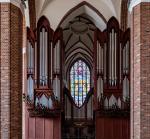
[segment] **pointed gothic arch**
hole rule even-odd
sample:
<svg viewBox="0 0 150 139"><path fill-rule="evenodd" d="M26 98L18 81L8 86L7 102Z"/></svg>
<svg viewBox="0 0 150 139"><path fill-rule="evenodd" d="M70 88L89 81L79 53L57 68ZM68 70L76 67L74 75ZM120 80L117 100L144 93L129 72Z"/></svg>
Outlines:
<svg viewBox="0 0 150 139"><path fill-rule="evenodd" d="M84 1L80 3L68 11L61 20L58 26L59 28L63 22L64 22L66 18L70 16L73 12L79 9L84 6L86 6L96 13L103 21L106 25L107 21L104 16L99 12L101 11L99 11L89 3L86 1Z"/></svg>

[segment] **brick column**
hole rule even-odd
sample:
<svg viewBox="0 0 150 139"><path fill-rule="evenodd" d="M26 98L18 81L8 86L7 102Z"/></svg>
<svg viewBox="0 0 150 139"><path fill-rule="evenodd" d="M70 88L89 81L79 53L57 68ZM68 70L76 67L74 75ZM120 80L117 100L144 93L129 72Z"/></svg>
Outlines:
<svg viewBox="0 0 150 139"><path fill-rule="evenodd" d="M8 4L1 4L1 24L0 22L1 29L0 52L0 82L1 104L1 139L9 139L10 137L10 5Z"/></svg>
<svg viewBox="0 0 150 139"><path fill-rule="evenodd" d="M23 15L20 9L16 6L10 3L6 3L2 2L4 3L0 3L0 27L1 31L0 42L0 107L1 105L0 111L1 111L0 115L1 121L0 119L1 124L0 131L1 135L0 138L3 139L21 139L22 137L22 57L23 35Z"/></svg>
<svg viewBox="0 0 150 139"><path fill-rule="evenodd" d="M30 28L33 30L35 30L36 26L36 13L35 4L35 0L28 0L29 7L29 11L30 23Z"/></svg>
<svg viewBox="0 0 150 139"><path fill-rule="evenodd" d="M141 2L138 0L131 1L131 5L132 5L130 10L131 12L131 139L150 139L150 0L149 1L147 0L144 2L141 0ZM133 2L134 1L135 3L134 5Z"/></svg>

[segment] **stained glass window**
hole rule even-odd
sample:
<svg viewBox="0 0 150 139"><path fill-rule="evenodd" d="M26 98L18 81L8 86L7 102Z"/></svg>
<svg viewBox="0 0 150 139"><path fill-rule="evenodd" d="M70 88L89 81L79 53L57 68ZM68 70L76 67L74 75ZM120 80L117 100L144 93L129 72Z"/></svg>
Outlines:
<svg viewBox="0 0 150 139"><path fill-rule="evenodd" d="M90 72L89 68L86 63L81 60L79 60L75 62L71 68L70 73L70 86L71 94L73 98L75 103L78 107L82 106L82 104L83 104L88 92L89 92L90 88Z"/></svg>

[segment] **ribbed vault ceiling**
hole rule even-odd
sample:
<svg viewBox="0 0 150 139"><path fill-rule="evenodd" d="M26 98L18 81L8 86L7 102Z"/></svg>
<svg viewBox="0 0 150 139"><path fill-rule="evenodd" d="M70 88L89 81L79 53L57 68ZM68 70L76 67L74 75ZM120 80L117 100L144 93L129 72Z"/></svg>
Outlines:
<svg viewBox="0 0 150 139"><path fill-rule="evenodd" d="M51 24L52 28L56 29L61 20L66 13L71 9L80 3L84 1L80 0L43 0L35 0L36 4L36 12L37 18L38 20L40 16L45 15L49 20ZM110 17L115 16L119 21L120 17L120 14L121 0L84 0L88 3L97 9L105 18L108 21ZM85 7L80 10L72 15L72 17L75 17L79 15L79 14L83 14L85 13L88 15L93 16L94 23L100 28L100 23L96 23L96 19L94 19L94 17L99 18L95 16L97 15L93 13L92 14L92 10L87 8L88 7ZM102 25L102 30L104 27L104 25ZM100 22L102 22L101 20Z"/></svg>
<svg viewBox="0 0 150 139"><path fill-rule="evenodd" d="M93 61L93 50L94 36L94 32L96 28L96 27L92 21L91 21L89 16L85 14L83 14L76 17L72 20L68 22L68 23L63 29L63 37L65 45L65 62L67 69L71 62L79 58L85 59L89 64L90 65L92 65Z"/></svg>

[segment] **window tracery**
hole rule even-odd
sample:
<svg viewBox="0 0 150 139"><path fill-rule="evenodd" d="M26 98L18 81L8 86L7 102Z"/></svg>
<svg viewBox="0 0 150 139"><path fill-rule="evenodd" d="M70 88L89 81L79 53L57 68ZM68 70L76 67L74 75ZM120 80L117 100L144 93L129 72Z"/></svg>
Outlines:
<svg viewBox="0 0 150 139"><path fill-rule="evenodd" d="M90 70L86 63L81 60L77 60L72 66L70 72L70 86L71 96L73 97L75 104L79 107L83 105L81 104L83 104L88 93L90 89L90 85L91 79Z"/></svg>

